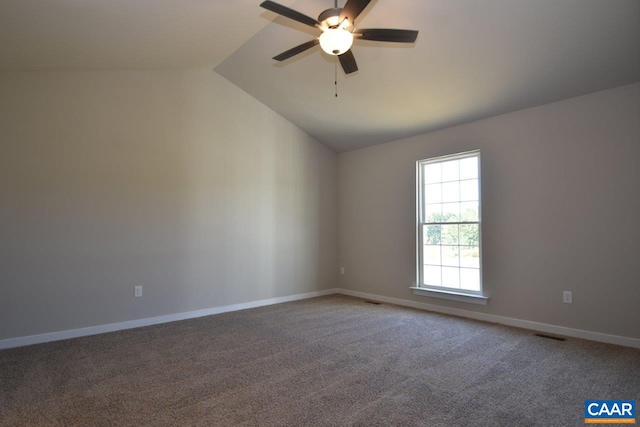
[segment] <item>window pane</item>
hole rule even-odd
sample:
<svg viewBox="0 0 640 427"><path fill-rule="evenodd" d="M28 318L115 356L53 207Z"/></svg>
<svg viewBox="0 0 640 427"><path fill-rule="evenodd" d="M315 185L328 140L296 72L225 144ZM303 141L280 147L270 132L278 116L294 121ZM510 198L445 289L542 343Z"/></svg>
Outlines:
<svg viewBox="0 0 640 427"><path fill-rule="evenodd" d="M478 160L476 156L460 160L460 179L469 179L478 177Z"/></svg>
<svg viewBox="0 0 640 427"><path fill-rule="evenodd" d="M447 203L442 205L442 222L450 221L451 222L458 222L460 219L460 203Z"/></svg>
<svg viewBox="0 0 640 427"><path fill-rule="evenodd" d="M442 182L451 181L457 181L459 178L459 160L452 160L454 161L449 161L441 163L442 167Z"/></svg>
<svg viewBox="0 0 640 427"><path fill-rule="evenodd" d="M423 237L423 244L428 245L441 245L441 226L437 225L430 225L424 227L423 232L424 232Z"/></svg>
<svg viewBox="0 0 640 427"><path fill-rule="evenodd" d="M459 230L459 244L467 246L479 246L479 224L469 224L467 225L460 225Z"/></svg>
<svg viewBox="0 0 640 427"><path fill-rule="evenodd" d="M458 181L453 182L442 184L442 202L456 202L460 201L460 195L459 193L460 189L460 185Z"/></svg>
<svg viewBox="0 0 640 427"><path fill-rule="evenodd" d="M442 204L432 204L434 205L427 204L425 207L425 222L443 222L442 209Z"/></svg>
<svg viewBox="0 0 640 427"><path fill-rule="evenodd" d="M478 221L479 217L478 212L478 202L466 202L460 204L460 216L462 221Z"/></svg>
<svg viewBox="0 0 640 427"><path fill-rule="evenodd" d="M442 244L449 245L458 245L458 241L459 227L458 225L441 225L441 236Z"/></svg>
<svg viewBox="0 0 640 427"><path fill-rule="evenodd" d="M480 269L473 269L461 268L460 271L461 282L460 286L462 289L474 291L480 291Z"/></svg>
<svg viewBox="0 0 640 427"><path fill-rule="evenodd" d="M441 246L442 250L442 266L458 267L460 262L459 251L459 246Z"/></svg>
<svg viewBox="0 0 640 427"><path fill-rule="evenodd" d="M441 246L425 245L423 248L423 252L424 256L423 263L431 265L440 266L441 262Z"/></svg>
<svg viewBox="0 0 640 427"><path fill-rule="evenodd" d="M441 275L441 267L429 266L423 266L424 270L424 283L422 284L433 286L442 286Z"/></svg>
<svg viewBox="0 0 640 427"><path fill-rule="evenodd" d="M455 288L460 288L459 275L460 269L456 268L444 267L442 269L442 286L446 287Z"/></svg>
<svg viewBox="0 0 640 427"><path fill-rule="evenodd" d="M480 269L479 247L475 246L460 246L460 266L463 267L476 268Z"/></svg>
<svg viewBox="0 0 640 427"><path fill-rule="evenodd" d="M442 184L432 184L425 186L425 201L430 204L437 203L442 203Z"/></svg>
<svg viewBox="0 0 640 427"><path fill-rule="evenodd" d="M424 166L424 182L425 184L441 182L441 163L436 163L434 164L429 164Z"/></svg>
<svg viewBox="0 0 640 427"><path fill-rule="evenodd" d="M478 182L477 178L472 180L460 181L460 201L478 201Z"/></svg>

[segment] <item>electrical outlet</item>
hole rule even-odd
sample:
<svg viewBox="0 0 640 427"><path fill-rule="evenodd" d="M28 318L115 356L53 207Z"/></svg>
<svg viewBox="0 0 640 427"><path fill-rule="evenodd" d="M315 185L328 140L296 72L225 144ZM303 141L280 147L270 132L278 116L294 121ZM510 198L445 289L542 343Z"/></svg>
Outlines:
<svg viewBox="0 0 640 427"><path fill-rule="evenodd" d="M341 267L340 269L340 273L341 275L345 275L345 267Z"/></svg>
<svg viewBox="0 0 640 427"><path fill-rule="evenodd" d="M142 286L135 286L134 289L134 297L142 297Z"/></svg>
<svg viewBox="0 0 640 427"><path fill-rule="evenodd" d="M572 302L572 292L570 291L563 291L563 303L566 303L571 304Z"/></svg>

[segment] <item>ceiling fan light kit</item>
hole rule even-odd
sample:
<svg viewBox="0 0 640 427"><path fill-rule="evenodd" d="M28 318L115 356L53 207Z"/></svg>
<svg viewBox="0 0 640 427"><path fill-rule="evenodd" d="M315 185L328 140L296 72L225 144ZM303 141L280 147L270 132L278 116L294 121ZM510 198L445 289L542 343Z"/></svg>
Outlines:
<svg viewBox="0 0 640 427"><path fill-rule="evenodd" d="M317 20L280 4L268 0L261 3L261 7L298 22L314 27L322 32L319 37L288 50L274 57L273 60L284 61L319 44L326 54L337 56L346 75L359 70L351 49L355 39L360 39L374 41L402 43L414 43L419 31L412 30L390 29L354 29L355 20L372 0L347 0L344 8L334 7L321 12Z"/></svg>
<svg viewBox="0 0 640 427"><path fill-rule="evenodd" d="M329 28L322 33L319 38L319 43L323 51L331 55L341 55L350 49L353 43L353 34L350 32L342 28Z"/></svg>

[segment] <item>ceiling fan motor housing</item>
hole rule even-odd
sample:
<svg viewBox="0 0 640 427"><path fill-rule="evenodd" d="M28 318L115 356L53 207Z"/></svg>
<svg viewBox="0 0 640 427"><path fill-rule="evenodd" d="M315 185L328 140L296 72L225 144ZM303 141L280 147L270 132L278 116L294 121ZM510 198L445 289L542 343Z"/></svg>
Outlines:
<svg viewBox="0 0 640 427"><path fill-rule="evenodd" d="M337 27L340 23L339 16L343 9L341 8L331 8L322 12L318 17L318 21L325 26L329 28Z"/></svg>

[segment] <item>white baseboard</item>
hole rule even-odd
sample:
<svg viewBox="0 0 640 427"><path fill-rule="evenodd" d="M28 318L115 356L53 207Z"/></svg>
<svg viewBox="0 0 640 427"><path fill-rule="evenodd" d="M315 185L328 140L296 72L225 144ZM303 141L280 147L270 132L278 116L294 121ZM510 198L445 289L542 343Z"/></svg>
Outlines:
<svg viewBox="0 0 640 427"><path fill-rule="evenodd" d="M195 318L229 312L270 305L304 299L328 295L338 293L336 288L327 290L274 298L206 309L160 316L116 323L56 332L0 340L0 350L5 349L66 339L86 336L165 323Z"/></svg>
<svg viewBox="0 0 640 427"><path fill-rule="evenodd" d="M337 288L326 290L231 305L154 317L84 328L0 340L0 350L17 347L98 334L153 325L158 324L195 318L229 312L299 300L334 294L340 294L446 314L542 332L630 347L640 348L640 339L606 334L529 321L424 303Z"/></svg>
<svg viewBox="0 0 640 427"><path fill-rule="evenodd" d="M640 339L607 334L576 329L524 320L476 312L407 300L354 291L343 289L337 289L337 293L355 297L425 310L467 318L506 325L530 330L577 338L618 345L629 347L640 348Z"/></svg>

